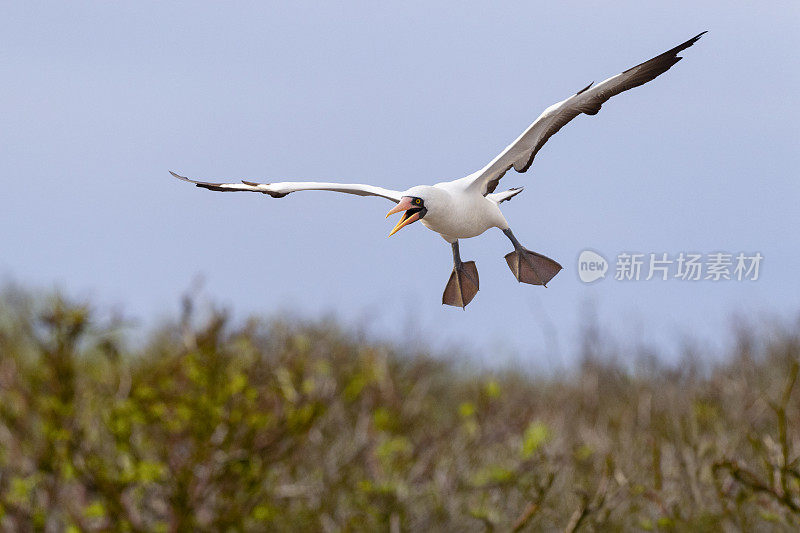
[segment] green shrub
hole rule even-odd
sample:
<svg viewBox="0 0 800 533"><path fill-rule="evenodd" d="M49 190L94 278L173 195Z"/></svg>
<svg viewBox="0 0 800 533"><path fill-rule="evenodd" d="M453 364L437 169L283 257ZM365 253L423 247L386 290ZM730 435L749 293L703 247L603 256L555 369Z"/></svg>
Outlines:
<svg viewBox="0 0 800 533"><path fill-rule="evenodd" d="M399 352L391 346L365 341L327 322L298 325L252 320L239 328L231 327L223 314L215 314L202 327L192 327L191 317L166 325L148 341L122 342L119 324L101 324L90 307L57 299L39 300L7 291L0 301L0 530L163 531L332 531L633 530L692 531L797 529L800 519L800 402L795 391L800 345L793 331L743 334L723 362L712 366L690 361L674 369L651 362L636 372L597 355L562 376L527 376L509 371L465 370L453 360Z"/></svg>

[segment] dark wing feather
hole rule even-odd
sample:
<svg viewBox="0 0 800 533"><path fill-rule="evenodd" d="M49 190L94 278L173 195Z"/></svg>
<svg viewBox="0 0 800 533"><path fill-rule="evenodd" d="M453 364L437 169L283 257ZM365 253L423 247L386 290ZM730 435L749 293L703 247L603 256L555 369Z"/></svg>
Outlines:
<svg viewBox="0 0 800 533"><path fill-rule="evenodd" d="M649 82L665 72L683 58L676 55L693 44L706 32L702 32L689 40L655 57L606 80L595 86L591 83L569 98L546 109L528 129L482 170L470 176L470 187L481 187L483 195L494 192L500 180L511 167L522 173L529 169L537 153L547 141L565 125L580 114L594 115L599 112L603 104L615 95Z"/></svg>

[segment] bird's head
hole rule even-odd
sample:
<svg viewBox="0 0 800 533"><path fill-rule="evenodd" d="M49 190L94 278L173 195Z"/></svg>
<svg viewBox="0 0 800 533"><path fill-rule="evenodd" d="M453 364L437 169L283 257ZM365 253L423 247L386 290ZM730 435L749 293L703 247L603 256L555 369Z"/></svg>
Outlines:
<svg viewBox="0 0 800 533"><path fill-rule="evenodd" d="M424 199L418 196L403 196L398 204L387 213L386 217L399 212L404 211L402 216L389 235L389 237L404 227L423 218L427 214L427 210Z"/></svg>
<svg viewBox="0 0 800 533"><path fill-rule="evenodd" d="M389 237L404 227L417 221L425 217L435 199L433 194L432 187L420 186L409 189L406 191L397 205L387 213L386 217L399 212L405 212L389 235Z"/></svg>

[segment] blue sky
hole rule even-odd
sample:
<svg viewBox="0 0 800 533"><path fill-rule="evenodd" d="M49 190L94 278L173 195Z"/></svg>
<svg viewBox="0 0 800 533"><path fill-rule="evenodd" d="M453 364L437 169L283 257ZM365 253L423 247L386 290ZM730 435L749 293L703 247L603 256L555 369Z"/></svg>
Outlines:
<svg viewBox="0 0 800 533"><path fill-rule="evenodd" d="M4 185L0 240L0 277L38 288L59 288L142 320L177 313L180 295L201 275L206 296L235 310L237 316L291 313L306 317L332 315L399 342L467 346L488 360L510 356L545 364L569 359L587 314L627 343L665 345L691 337L712 343L729 329L732 315L754 320L796 315L800 302L798 110L800 6L796 3L673 2L649 7L637 1L588 6L584 2L483 4L408 2L393 6L380 3L140 2L4 3L0 10L2 77L0 88L0 173ZM527 186L503 211L523 244L560 261L566 267L547 289L518 285L502 258L512 248L498 230L461 243L462 258L477 261L482 290L465 311L439 305L452 266L449 245L418 223L387 239L394 222L382 218L391 205L384 200L315 192L275 200L260 195L211 193L171 179L168 169L203 178L242 178L267 181L287 177L370 183L396 189L461 177L483 166L550 104L667 49L704 30L710 30L670 72L651 83L614 98L594 117L580 116L547 143L527 174L507 173L500 187ZM612 258L619 252L759 252L765 257L758 282L580 282L576 272L577 255L587 247Z"/></svg>

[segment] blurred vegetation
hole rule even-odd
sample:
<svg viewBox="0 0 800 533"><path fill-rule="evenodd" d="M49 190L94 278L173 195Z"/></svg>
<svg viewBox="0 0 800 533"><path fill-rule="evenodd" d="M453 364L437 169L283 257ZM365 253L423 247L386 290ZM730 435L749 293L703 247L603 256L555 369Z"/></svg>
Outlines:
<svg viewBox="0 0 800 533"><path fill-rule="evenodd" d="M367 342L329 323L293 324L252 320L240 327L229 326L224 313L215 313L200 326L194 325L189 301L183 319L130 348L122 339L120 324L103 324L87 305L7 291L0 298L0 529L7 531L543 531L787 531L800 526L800 392L795 390L800 350L796 327L760 333L741 331L723 361L705 364L690 355L678 366L664 366L651 356L623 366L588 339L584 362L562 375L538 376L507 370L480 370L451 359L399 352L391 346Z"/></svg>

